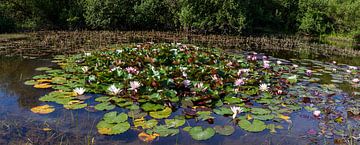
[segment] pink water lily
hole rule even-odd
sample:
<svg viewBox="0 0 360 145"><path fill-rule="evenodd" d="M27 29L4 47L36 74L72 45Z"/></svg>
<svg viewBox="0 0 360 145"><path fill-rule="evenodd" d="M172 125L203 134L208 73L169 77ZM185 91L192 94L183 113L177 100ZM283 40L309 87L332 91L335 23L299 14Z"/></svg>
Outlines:
<svg viewBox="0 0 360 145"><path fill-rule="evenodd" d="M137 81L131 81L130 84L130 88L127 90L135 90L133 91L137 92L137 89L142 85Z"/></svg>
<svg viewBox="0 0 360 145"><path fill-rule="evenodd" d="M137 69L132 67L128 67L124 69L129 73L134 74L138 74L139 73Z"/></svg>
<svg viewBox="0 0 360 145"><path fill-rule="evenodd" d="M354 78L353 80L352 78L352 82L357 83L359 83L360 81L358 78Z"/></svg>
<svg viewBox="0 0 360 145"><path fill-rule="evenodd" d="M238 79L234 82L234 86L240 86L244 84L245 84L244 79Z"/></svg>
<svg viewBox="0 0 360 145"><path fill-rule="evenodd" d="M263 63L263 67L267 69L268 68L270 67L270 61L264 60Z"/></svg>
<svg viewBox="0 0 360 145"><path fill-rule="evenodd" d="M312 70L306 70L305 74L308 76L311 76L312 74Z"/></svg>

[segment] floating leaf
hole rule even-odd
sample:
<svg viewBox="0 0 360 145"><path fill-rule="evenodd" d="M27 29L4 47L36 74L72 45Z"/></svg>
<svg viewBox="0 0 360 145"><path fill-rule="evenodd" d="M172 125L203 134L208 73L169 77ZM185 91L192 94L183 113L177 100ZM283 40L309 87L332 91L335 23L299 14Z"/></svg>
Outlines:
<svg viewBox="0 0 360 145"><path fill-rule="evenodd" d="M171 136L175 135L179 133L179 129L171 129L164 125L159 125L161 126L157 126L152 130L155 132L159 134L160 136L165 137L170 135Z"/></svg>
<svg viewBox="0 0 360 145"><path fill-rule="evenodd" d="M251 113L256 114L262 115L271 113L271 111L267 109L259 108L251 108Z"/></svg>
<svg viewBox="0 0 360 145"><path fill-rule="evenodd" d="M140 132L142 133L138 134L138 138L142 141L146 142L150 142L157 138L159 135L159 134L154 133L156 134L151 134L151 135L144 132Z"/></svg>
<svg viewBox="0 0 360 145"><path fill-rule="evenodd" d="M203 121L208 119L212 119L215 118L211 116L211 111L199 111L198 113L197 111L197 116L198 114L197 118Z"/></svg>
<svg viewBox="0 0 360 145"><path fill-rule="evenodd" d="M204 129L200 126L196 126L196 127L191 128L189 132L189 133L193 139L198 140L205 140L209 139L214 136L216 131L212 128L208 128Z"/></svg>
<svg viewBox="0 0 360 145"><path fill-rule="evenodd" d="M184 125L186 121L185 119L166 119L165 122L168 127L172 127L177 128Z"/></svg>
<svg viewBox="0 0 360 145"><path fill-rule="evenodd" d="M53 86L48 83L42 83L40 84L36 84L35 83L34 88L44 89L46 88L50 88Z"/></svg>
<svg viewBox="0 0 360 145"><path fill-rule="evenodd" d="M170 116L172 112L171 108L167 107L164 109L165 110L150 112L149 114L150 116L157 119L161 119L166 118Z"/></svg>
<svg viewBox="0 0 360 145"><path fill-rule="evenodd" d="M147 120L144 120L144 118L139 118L141 119L135 119L134 122L134 126L137 127L142 127L143 129L147 129L155 127L158 123L158 121L154 119L149 120L145 121Z"/></svg>
<svg viewBox="0 0 360 145"><path fill-rule="evenodd" d="M214 127L214 128L217 134L218 132L219 134L228 136L234 133L235 130L234 127L228 125L222 126L217 125L217 126Z"/></svg>
<svg viewBox="0 0 360 145"><path fill-rule="evenodd" d="M52 70L52 68L46 67L39 67L34 70L39 71L45 71Z"/></svg>
<svg viewBox="0 0 360 145"><path fill-rule="evenodd" d="M278 113L278 118L282 119L286 121L287 121L291 118L290 117L285 115L279 114Z"/></svg>
<svg viewBox="0 0 360 145"><path fill-rule="evenodd" d="M269 115L255 115L251 116L255 119L266 121L264 120L270 120L274 118L275 116L271 114L267 114Z"/></svg>
<svg viewBox="0 0 360 145"><path fill-rule="evenodd" d="M229 115L233 114L233 113L230 108L226 107L222 107L218 109L216 109L212 110L217 114L220 115Z"/></svg>
<svg viewBox="0 0 360 145"><path fill-rule="evenodd" d="M95 109L98 110L102 111L105 110L111 110L115 108L115 105L114 105L109 102L105 102L95 105Z"/></svg>
<svg viewBox="0 0 360 145"><path fill-rule="evenodd" d="M240 120L238 124L241 128L247 131L252 132L260 132L266 129L267 126L266 126L264 122L260 121L261 120L254 119L252 123L250 121L243 119L244 120Z"/></svg>
<svg viewBox="0 0 360 145"><path fill-rule="evenodd" d="M141 112L141 110L137 109L139 110L132 110L128 112L129 117L136 119L145 117L146 115L147 117L147 113L145 112Z"/></svg>
<svg viewBox="0 0 360 145"><path fill-rule="evenodd" d="M146 103L142 105L141 106L142 109L147 112L151 111L155 111L164 109L164 106L160 104L155 104L147 102L148 103Z"/></svg>
<svg viewBox="0 0 360 145"><path fill-rule="evenodd" d="M32 80L27 80L29 81L25 81L24 84L27 85L32 86L38 83L36 82L38 81Z"/></svg>
<svg viewBox="0 0 360 145"><path fill-rule="evenodd" d="M112 112L106 113L103 118L97 125L98 132L101 134L110 135L119 134L123 133L129 129L130 129L130 125L127 121L128 116L124 113L122 113L118 114L118 113L114 111Z"/></svg>
<svg viewBox="0 0 360 145"><path fill-rule="evenodd" d="M55 109L53 106L46 105L42 105L44 106L38 106L31 108L31 110L33 113L40 114L48 114L56 110Z"/></svg>

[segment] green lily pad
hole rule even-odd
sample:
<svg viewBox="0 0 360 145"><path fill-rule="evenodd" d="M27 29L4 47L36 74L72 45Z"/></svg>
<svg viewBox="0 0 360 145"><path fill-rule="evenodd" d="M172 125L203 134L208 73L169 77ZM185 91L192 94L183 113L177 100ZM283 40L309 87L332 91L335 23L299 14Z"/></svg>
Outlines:
<svg viewBox="0 0 360 145"><path fill-rule="evenodd" d="M251 116L255 119L266 121L264 120L270 120L274 118L275 116L271 114L267 114L269 115L255 115Z"/></svg>
<svg viewBox="0 0 360 145"><path fill-rule="evenodd" d="M111 111L113 112L106 113L103 118L105 122L110 123L119 123L124 122L128 120L128 115L124 113L120 113L119 115L116 111Z"/></svg>
<svg viewBox="0 0 360 145"><path fill-rule="evenodd" d="M208 119L212 119L215 117L211 116L211 113L213 112L209 111L201 111L197 112L197 117L198 119L203 121Z"/></svg>
<svg viewBox="0 0 360 145"><path fill-rule="evenodd" d="M200 126L195 126L197 127L194 127L190 129L189 133L193 139L198 140L207 140L214 136L216 132L213 128L208 128L204 129Z"/></svg>
<svg viewBox="0 0 360 145"><path fill-rule="evenodd" d="M159 125L161 126L157 126L152 130L157 133L161 136L164 137L169 136L173 136L179 133L179 129L171 129L164 125Z"/></svg>
<svg viewBox="0 0 360 145"><path fill-rule="evenodd" d="M260 132L266 129L267 126L266 126L264 122L260 121L261 120L254 119L252 123L249 121L245 119L243 119L239 121L238 125L243 129L250 132Z"/></svg>
<svg viewBox="0 0 360 145"><path fill-rule="evenodd" d="M171 108L167 107L164 109L165 110L150 112L149 114L150 116L157 119L161 119L166 118L170 116L172 112Z"/></svg>
<svg viewBox="0 0 360 145"><path fill-rule="evenodd" d="M137 127L142 127L143 129L147 129L155 127L158 123L158 121L154 119L148 120L147 121L142 118L143 119L138 119L134 120L134 126Z"/></svg>
<svg viewBox="0 0 360 145"><path fill-rule="evenodd" d="M185 119L166 119L165 122L168 127L172 127L177 128L184 125L186 121Z"/></svg>
<svg viewBox="0 0 360 145"><path fill-rule="evenodd" d="M155 104L147 102L148 103L146 103L142 105L141 106L142 109L147 112L151 111L155 111L164 109L164 106L160 104Z"/></svg>
<svg viewBox="0 0 360 145"><path fill-rule="evenodd" d="M95 105L95 109L98 110L102 111L107 110L111 110L115 108L115 107L117 107L109 102L105 102Z"/></svg>
<svg viewBox="0 0 360 145"><path fill-rule="evenodd" d="M52 68L46 67L39 67L34 70L39 71L45 71L52 70Z"/></svg>
<svg viewBox="0 0 360 145"><path fill-rule="evenodd" d="M220 107L222 108L212 110L217 114L220 115L229 115L233 114L233 113L230 108L224 107Z"/></svg>
<svg viewBox="0 0 360 145"><path fill-rule="evenodd" d="M251 113L256 114L262 115L271 113L271 111L267 109L259 108L251 108Z"/></svg>
<svg viewBox="0 0 360 145"><path fill-rule="evenodd" d="M218 133L222 135L228 136L234 133L235 131L234 127L232 126L227 125L223 126L220 126L218 125L214 127L214 128L217 134Z"/></svg>
<svg viewBox="0 0 360 145"><path fill-rule="evenodd" d="M142 112L139 108L138 110L132 110L128 112L128 116L135 119L141 118L147 116L147 113L146 112Z"/></svg>
<svg viewBox="0 0 360 145"><path fill-rule="evenodd" d="M99 133L102 134L107 135L111 135L120 134L125 132L130 129L130 124L127 122L118 123L114 124L110 124L104 121L100 121L97 125L96 127L97 127Z"/></svg>
<svg viewBox="0 0 360 145"><path fill-rule="evenodd" d="M76 103L74 104L68 104L64 105L64 108L73 110L85 108L87 105L88 104L80 103Z"/></svg>
<svg viewBox="0 0 360 145"><path fill-rule="evenodd" d="M32 86L38 83L37 81L33 80L27 80L29 81L25 81L24 84L27 85Z"/></svg>

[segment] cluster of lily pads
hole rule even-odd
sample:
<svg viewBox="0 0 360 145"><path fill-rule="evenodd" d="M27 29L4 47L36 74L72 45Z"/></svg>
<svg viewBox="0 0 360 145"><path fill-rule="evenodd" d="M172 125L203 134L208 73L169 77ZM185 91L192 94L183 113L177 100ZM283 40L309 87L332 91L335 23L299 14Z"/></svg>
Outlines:
<svg viewBox="0 0 360 145"><path fill-rule="evenodd" d="M194 140L207 140L217 133L221 135L230 135L235 131L234 126L227 124L204 128L200 126L185 126L187 119L194 119L212 124L217 116L227 118L244 130L250 132L260 132L268 129L273 134L278 129L282 129L281 121L291 123L290 114L303 108L313 112L315 116L319 117L323 109L303 100L327 94L337 90L328 86L309 86L308 83L320 81L311 76L317 72L289 62L270 59L269 57L251 53L245 55L237 54L228 54L216 48L201 48L193 45L173 44L157 44L146 43L135 45L124 45L117 47L67 56L61 55L55 57L53 61L58 64L59 68L44 67L36 69L47 73L35 76L24 84L32 85L36 88L53 88L52 92L40 98L41 101L52 102L63 105L67 109L80 109L84 108L90 111L108 111L97 125L98 133L108 135L121 134L130 129L140 130L139 139L146 141L151 141L159 136L164 137L178 134L181 128L189 133ZM359 85L359 81L353 80L359 76L358 68L354 68L347 73L352 74L349 82ZM181 110L181 115L172 115L176 110ZM118 113L115 108L122 108L127 110ZM96 102L87 101L92 99Z"/></svg>

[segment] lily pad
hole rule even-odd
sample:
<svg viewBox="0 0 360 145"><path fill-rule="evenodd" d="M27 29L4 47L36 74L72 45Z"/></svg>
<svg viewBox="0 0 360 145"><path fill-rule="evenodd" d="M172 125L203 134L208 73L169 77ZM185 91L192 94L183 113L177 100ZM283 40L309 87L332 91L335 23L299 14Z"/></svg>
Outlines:
<svg viewBox="0 0 360 145"><path fill-rule="evenodd" d="M48 105L44 105L42 106L38 106L31 108L31 110L33 113L40 114L48 114L56 110L55 109L53 106Z"/></svg>
<svg viewBox="0 0 360 145"><path fill-rule="evenodd" d="M215 109L213 110L216 114L221 115L230 115L234 113L231 111L232 110L226 107L222 107L218 109Z"/></svg>
<svg viewBox="0 0 360 145"><path fill-rule="evenodd" d="M157 119L161 119L166 118L170 116L172 112L172 109L168 107L167 106L164 110L151 112L149 114L150 116Z"/></svg>
<svg viewBox="0 0 360 145"><path fill-rule="evenodd" d="M217 134L218 133L222 135L228 136L234 133L235 131L235 130L233 126L226 125L224 126L218 126L220 125L214 127L214 128Z"/></svg>
<svg viewBox="0 0 360 145"><path fill-rule="evenodd" d="M250 132L260 132L266 129L267 126L266 126L264 122L260 121L261 120L254 119L253 122L248 121L248 120L243 119L239 121L238 125L243 129Z"/></svg>
<svg viewBox="0 0 360 145"><path fill-rule="evenodd" d="M185 119L166 119L165 122L168 127L172 127L177 128L184 125L186 121Z"/></svg>
<svg viewBox="0 0 360 145"><path fill-rule="evenodd" d="M179 133L179 129L171 129L164 125L159 125L161 126L157 126L152 130L157 133L161 136L163 137L176 135L177 134Z"/></svg>
<svg viewBox="0 0 360 145"><path fill-rule="evenodd" d="M191 128L189 132L189 133L193 139L198 140L207 140L214 136L216 132L213 128L207 128L203 129L201 126L197 126L192 128Z"/></svg>
<svg viewBox="0 0 360 145"><path fill-rule="evenodd" d="M151 111L155 111L164 109L164 106L160 104L155 104L148 102L142 105L141 106L142 109L147 112Z"/></svg>
<svg viewBox="0 0 360 145"><path fill-rule="evenodd" d="M95 105L95 109L98 110L102 111L105 110L111 110L115 108L115 105L114 105L109 102L105 102Z"/></svg>

